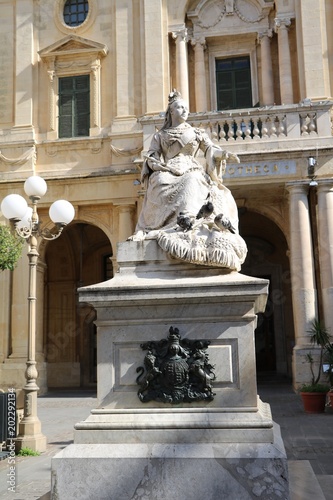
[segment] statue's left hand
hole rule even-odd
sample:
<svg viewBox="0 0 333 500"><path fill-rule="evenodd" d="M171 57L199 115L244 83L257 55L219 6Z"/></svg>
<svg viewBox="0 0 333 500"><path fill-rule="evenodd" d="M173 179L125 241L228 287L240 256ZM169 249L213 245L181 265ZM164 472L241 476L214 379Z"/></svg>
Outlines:
<svg viewBox="0 0 333 500"><path fill-rule="evenodd" d="M228 162L240 163L240 160L238 156L226 150L220 149L219 149L214 152L214 156L215 160L219 161L223 161L224 160Z"/></svg>
<svg viewBox="0 0 333 500"><path fill-rule="evenodd" d="M237 155L226 151L225 158L227 162L241 163L240 162L240 160L238 156Z"/></svg>

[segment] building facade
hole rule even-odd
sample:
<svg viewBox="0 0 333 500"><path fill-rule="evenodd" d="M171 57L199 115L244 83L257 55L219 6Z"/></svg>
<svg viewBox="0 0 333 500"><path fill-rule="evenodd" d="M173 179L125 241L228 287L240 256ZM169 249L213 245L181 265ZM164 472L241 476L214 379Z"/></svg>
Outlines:
<svg viewBox="0 0 333 500"><path fill-rule="evenodd" d="M270 279L270 293L265 313L260 315L256 335L257 373L275 373L292 378L295 387L310 380L310 370L305 358L309 348L309 329L314 318L322 320L329 329L333 326L333 152L332 130L333 58L333 0L137 0L0 0L0 199L13 192L23 194L24 179L35 174L45 178L49 189L39 204L39 217L45 227L51 227L47 209L55 199L65 198L75 206L75 218L58 240L39 243L36 357L41 391L56 387L93 387L96 383L96 349L95 310L78 304L77 288L111 278L117 268L116 245L133 234L145 189L139 182L143 156L156 129L161 126L169 92L176 87L190 104L190 123L205 130L218 145L240 156L240 165L227 164L224 181L231 190L239 207L240 231L250 249L242 273ZM23 387L27 347L28 262L25 249L16 269L0 273L0 388Z"/></svg>

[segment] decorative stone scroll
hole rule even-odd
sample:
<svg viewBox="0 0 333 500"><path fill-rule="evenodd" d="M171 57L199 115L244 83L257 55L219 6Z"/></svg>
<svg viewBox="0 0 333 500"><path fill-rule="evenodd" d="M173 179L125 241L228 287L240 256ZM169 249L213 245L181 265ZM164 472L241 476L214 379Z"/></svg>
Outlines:
<svg viewBox="0 0 333 500"><path fill-rule="evenodd" d="M141 385L137 395L142 402L156 401L175 404L183 402L192 402L206 400L213 400L212 382L215 378L214 368L209 362L207 351L210 341L200 340L181 339L178 328L170 327L168 337L159 341L152 341L141 344L141 348L147 351L144 361L144 366L137 367L137 383Z"/></svg>
<svg viewBox="0 0 333 500"><path fill-rule="evenodd" d="M199 7L193 12L188 13L190 18L194 15L196 15L195 25L199 26L203 30L211 29L218 25L225 16L230 16L237 15L240 20L248 24L254 24L259 23L264 19L268 17L271 8L274 2L269 2L269 5L263 7L257 2L248 2L244 0L224 0L224 2L217 0L212 0L208 5L201 2Z"/></svg>

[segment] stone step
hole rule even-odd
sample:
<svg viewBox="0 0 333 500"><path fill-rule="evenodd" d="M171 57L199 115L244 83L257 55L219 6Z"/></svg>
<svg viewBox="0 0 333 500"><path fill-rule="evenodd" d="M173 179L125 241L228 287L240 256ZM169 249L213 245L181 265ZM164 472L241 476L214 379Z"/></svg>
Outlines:
<svg viewBox="0 0 333 500"><path fill-rule="evenodd" d="M317 475L317 477L318 481L326 499L327 500L333 498L333 475Z"/></svg>
<svg viewBox="0 0 333 500"><path fill-rule="evenodd" d="M325 496L317 478L308 460L288 460L290 496L290 500L329 500L332 496ZM333 477L331 476L323 476L326 477Z"/></svg>

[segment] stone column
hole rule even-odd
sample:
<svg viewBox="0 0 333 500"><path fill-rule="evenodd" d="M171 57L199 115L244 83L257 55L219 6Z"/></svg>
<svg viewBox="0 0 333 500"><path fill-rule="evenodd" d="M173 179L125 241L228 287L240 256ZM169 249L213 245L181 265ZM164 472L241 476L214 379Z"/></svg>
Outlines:
<svg viewBox="0 0 333 500"><path fill-rule="evenodd" d="M92 104L90 124L90 136L99 135L100 131L100 123L101 125L100 116L100 102L99 98L100 94L100 69L101 65L99 59L95 59L91 65L91 88L92 98L91 102Z"/></svg>
<svg viewBox="0 0 333 500"><path fill-rule="evenodd" d="M325 181L319 181L318 190L318 237L319 251L320 273L322 290L321 291L323 311L324 317L322 318L325 326L332 329L333 323L333 179Z"/></svg>
<svg viewBox="0 0 333 500"><path fill-rule="evenodd" d="M126 241L128 237L134 233L134 213L135 205L133 204L123 203L125 204L118 204L117 209L118 207L118 241L121 242Z"/></svg>
<svg viewBox="0 0 333 500"><path fill-rule="evenodd" d="M146 113L150 114L157 113L165 109L165 99L169 90L168 80L167 49L168 38L165 25L164 14L164 9L161 0L143 0L142 4L143 18L144 24L141 28L146 35L144 38L144 66L145 80L143 92L146 108Z"/></svg>
<svg viewBox="0 0 333 500"><path fill-rule="evenodd" d="M330 58L326 56L329 49L328 46L329 41L327 36L320 35L327 32L327 15L330 19L333 14L328 14L327 7L327 2L319 1L314 4L313 0L298 0L294 2L295 4L295 13L297 21L296 28L297 39L302 41L298 44L297 51L299 78L300 94L301 99L308 98L321 100L330 99L331 94L330 89L330 83L329 70Z"/></svg>
<svg viewBox="0 0 333 500"><path fill-rule="evenodd" d="M270 39L272 36L272 30L268 30L262 33L258 33L257 39L261 46L261 66L262 88L262 101L261 105L267 106L274 104L274 95L273 76L272 61L271 54Z"/></svg>
<svg viewBox="0 0 333 500"><path fill-rule="evenodd" d="M55 69L55 58L53 58L49 61L48 72L47 70L48 76L48 99L49 121L47 133L47 140L53 140L57 139L57 126L55 109L56 105L55 77L56 76Z"/></svg>
<svg viewBox="0 0 333 500"><path fill-rule="evenodd" d="M177 89L181 94L184 100L188 103L189 101L189 92L188 75L187 52L187 29L183 29L172 33L172 35L176 42L176 57Z"/></svg>
<svg viewBox="0 0 333 500"><path fill-rule="evenodd" d="M279 62L280 82L281 104L293 104L293 92L292 73L290 51L288 32L288 28L291 23L290 19L275 18L275 30L278 34L278 46Z"/></svg>
<svg viewBox="0 0 333 500"><path fill-rule="evenodd" d="M195 94L196 112L207 112L207 96L206 79L206 75L204 55L205 43L205 39L192 39L191 43L194 47L195 59L195 73L194 77L195 85Z"/></svg>
<svg viewBox="0 0 333 500"><path fill-rule="evenodd" d="M133 86L131 80L132 76L133 64L132 55L133 57L132 34L132 23L133 15L132 10L133 8L131 0L116 0L115 5L115 50L116 66L117 112L117 117L127 117L133 114Z"/></svg>
<svg viewBox="0 0 333 500"><path fill-rule="evenodd" d="M18 0L16 3L16 34L15 38L16 42L16 55L15 59L16 69L15 116L15 126L20 128L21 131L25 130L26 138L30 138L33 125L33 91L34 87L33 76L33 54L35 54L33 25L34 7L34 2L31 0Z"/></svg>
<svg viewBox="0 0 333 500"><path fill-rule="evenodd" d="M317 315L317 296L316 291L312 239L308 199L308 184L296 182L287 185L290 195L290 262L292 294L295 337L295 345L293 353L293 380L295 388L299 387L302 383L308 383L310 379L310 373L305 361L305 357L309 350L310 345L308 332L311 327L311 324Z"/></svg>

